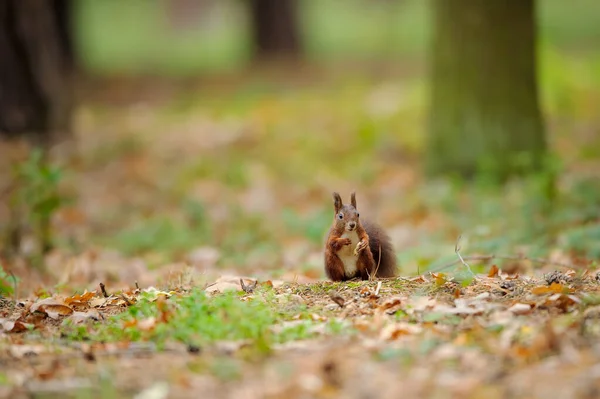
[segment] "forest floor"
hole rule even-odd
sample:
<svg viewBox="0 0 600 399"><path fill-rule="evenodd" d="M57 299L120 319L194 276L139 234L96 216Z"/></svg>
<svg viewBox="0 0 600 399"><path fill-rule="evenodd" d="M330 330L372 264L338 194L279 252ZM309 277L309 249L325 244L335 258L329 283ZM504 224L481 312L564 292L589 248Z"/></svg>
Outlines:
<svg viewBox="0 0 600 399"><path fill-rule="evenodd" d="M174 82L119 80L81 85L85 95L76 115L74 147L55 147L50 155L61 181L58 185L25 157L21 148L2 143L3 162L16 161L32 166L15 188L39 187L60 193L60 205L51 213L54 248L44 259L34 258L39 233L33 223L23 232L23 258L3 259L0 286L4 296L0 311L0 396L12 397L275 397L418 397L595 397L600 394L600 287L597 276L600 253L598 115L600 89L586 84L586 73L573 73L571 81L545 76L542 87L550 144L558 160L550 172L498 186L485 176L470 184L454 179L426 180L420 171L424 144L426 90L418 65L403 64L400 79L397 68L373 68L362 74L349 70L323 73L301 69L293 74L270 71L255 75ZM377 281L326 282L322 264L322 243L332 217L331 191L339 191L345 199L355 189L361 214L381 223L393 239L400 266L400 278ZM35 204L25 202L24 215L32 215ZM6 216L9 202L0 205L0 216Z"/></svg>
<svg viewBox="0 0 600 399"><path fill-rule="evenodd" d="M479 398L534 397L596 397L600 391L600 284L596 275L556 272L537 278L504 274L493 266L488 274L477 275L467 286L440 274L366 282L319 282L308 284L244 280L243 290L237 278L223 278L208 287L209 295L198 289L173 291L139 290L104 296L98 292L67 297L55 296L16 306L2 322L4 330L14 332L3 337L4 380L0 391L8 397L152 397L236 397L259 398L303 397L394 398L401 392L404 397ZM237 294L218 293L234 288Z"/></svg>

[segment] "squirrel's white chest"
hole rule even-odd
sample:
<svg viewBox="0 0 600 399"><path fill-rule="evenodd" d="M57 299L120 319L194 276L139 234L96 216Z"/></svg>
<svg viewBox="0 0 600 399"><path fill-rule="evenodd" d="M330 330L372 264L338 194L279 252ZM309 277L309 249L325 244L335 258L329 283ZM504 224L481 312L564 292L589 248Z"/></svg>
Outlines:
<svg viewBox="0 0 600 399"><path fill-rule="evenodd" d="M357 264L358 256L353 255L353 252L357 245L359 241L358 235L356 231L350 231L352 232L345 231L341 238L347 238L351 239L352 243L348 245L343 246L337 253L344 266L345 274L347 276L352 276L356 273L357 269Z"/></svg>

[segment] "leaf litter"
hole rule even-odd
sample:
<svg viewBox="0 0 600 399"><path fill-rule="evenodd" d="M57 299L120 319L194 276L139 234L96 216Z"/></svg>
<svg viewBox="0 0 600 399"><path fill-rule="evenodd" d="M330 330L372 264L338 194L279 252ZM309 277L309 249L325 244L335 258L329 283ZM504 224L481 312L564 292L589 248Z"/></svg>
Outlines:
<svg viewBox="0 0 600 399"><path fill-rule="evenodd" d="M247 276L225 275L204 286L203 292L213 298L234 294L240 303L266 302L272 311L280 314L269 328L269 333L279 337L271 345L271 354L251 361L243 354L259 345L255 339L218 339L209 344L185 349L177 339L169 339L159 346L152 345L153 339L121 338L114 342L92 340L88 343L61 338L66 323L93 331L100 326L114 323L113 318L145 302L159 309L155 314L137 313L123 324L122 328L152 334L169 328L177 332L177 326L170 323L180 305L172 300L190 295L187 289L165 290L154 287L130 289L108 293L110 287L68 296L54 295L41 298L29 298L4 309L0 322L4 362L11 362L11 372L6 374L15 392L47 392L52 390L47 381L75 390L100 384L88 373L104 364L118 364L120 372L112 375L111 382L118 389L132 385L140 392L153 392L147 376L163 383L170 396L192 397L191 385L234 395L237 390L225 382L231 378L221 362L230 362L237 371L234 378L246 390L273 397L333 394L342 397L357 397L382 383L390 393L401 391L417 396L438 394L443 397L464 394L474 395L549 392L557 382L552 377L564 367L579 369L561 378L582 384L568 392L597 389L597 367L589 352L600 350L597 343L600 336L600 287L594 273L576 273L570 270L555 278L510 275L493 265L488 272L476 275L470 283L459 287L450 275L434 273L376 281L337 283L326 282L302 283L279 280L261 280ZM538 373L535 381L525 386L520 376L535 369ZM171 365L176 373L167 373L163 367L147 367L161 362ZM34 365L23 363L26 359L36 359ZM73 366L82 374L73 376Z"/></svg>

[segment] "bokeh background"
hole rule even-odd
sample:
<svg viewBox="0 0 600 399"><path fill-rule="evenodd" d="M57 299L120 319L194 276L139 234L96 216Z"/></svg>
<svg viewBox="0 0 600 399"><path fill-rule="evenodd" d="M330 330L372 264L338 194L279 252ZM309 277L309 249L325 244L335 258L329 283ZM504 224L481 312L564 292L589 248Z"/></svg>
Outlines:
<svg viewBox="0 0 600 399"><path fill-rule="evenodd" d="M34 152L26 134L13 128L2 143L2 244L4 273L20 277L24 291L45 281L65 287L88 286L103 281L118 284L171 282L184 271L204 281L228 273L295 280L323 279L322 244L332 217L331 191L339 191L345 199L356 189L360 213L387 228L397 249L403 275L433 270L457 259L453 249L460 234L463 255L502 254L588 265L600 256L599 181L600 131L600 3L593 0L535 0L535 78L549 158L544 167L499 180L485 169L465 177L449 166L444 173L427 173L427 164L440 157L427 146L431 123L446 110L432 106L432 71L436 52L434 8L441 5L425 0L305 0L294 1L193 0L58 0L52 4L68 22L63 37L69 73L52 92L71 96L67 124L23 129L43 136L54 130L61 139L45 145L44 155ZM469 72L494 87L494 65ZM535 264L525 261L502 262L505 268L530 272ZM509 19L492 27L499 33L516 29ZM481 2L460 0L465 12ZM460 142L461 148L478 152L472 141ZM30 13L23 26L37 26ZM49 52L50 45L41 45L39 54ZM464 45L482 38L467 36ZM482 136L502 133L481 130ZM496 151L508 160L509 152Z"/></svg>

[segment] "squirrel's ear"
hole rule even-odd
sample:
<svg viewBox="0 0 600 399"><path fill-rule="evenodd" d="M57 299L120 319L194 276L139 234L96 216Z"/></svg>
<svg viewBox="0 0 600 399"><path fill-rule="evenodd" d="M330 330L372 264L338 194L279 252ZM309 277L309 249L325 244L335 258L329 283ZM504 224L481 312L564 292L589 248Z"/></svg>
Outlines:
<svg viewBox="0 0 600 399"><path fill-rule="evenodd" d="M341 197L338 192L334 192L333 195L335 211L336 213L341 209L343 205Z"/></svg>
<svg viewBox="0 0 600 399"><path fill-rule="evenodd" d="M351 195L351 205L356 209L357 209L356 198L355 192L352 192Z"/></svg>

